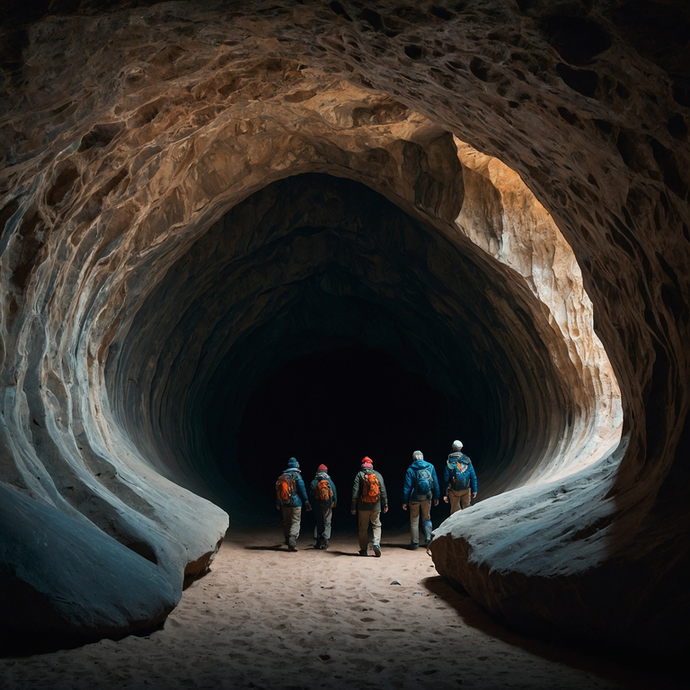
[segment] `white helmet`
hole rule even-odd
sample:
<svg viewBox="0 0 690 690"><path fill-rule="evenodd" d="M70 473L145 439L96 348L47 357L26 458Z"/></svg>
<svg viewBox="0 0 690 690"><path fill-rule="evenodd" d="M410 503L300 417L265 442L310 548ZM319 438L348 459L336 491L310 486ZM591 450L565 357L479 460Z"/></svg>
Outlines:
<svg viewBox="0 0 690 690"><path fill-rule="evenodd" d="M456 452L460 451L463 447L463 443L459 440L455 440L452 444L452 450Z"/></svg>
<svg viewBox="0 0 690 690"><path fill-rule="evenodd" d="M412 456L413 460L423 460L423 454L421 451L417 450L413 452Z"/></svg>

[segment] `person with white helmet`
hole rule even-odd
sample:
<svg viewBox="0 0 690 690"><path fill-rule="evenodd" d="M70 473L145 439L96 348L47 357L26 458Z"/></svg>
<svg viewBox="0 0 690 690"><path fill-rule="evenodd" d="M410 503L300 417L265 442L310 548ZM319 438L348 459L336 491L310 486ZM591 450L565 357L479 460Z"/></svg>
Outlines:
<svg viewBox="0 0 690 690"><path fill-rule="evenodd" d="M432 464L425 461L421 451L414 451L413 456L413 462L408 468L406 473L403 492L403 510L408 510L409 505L411 542L409 547L412 551L419 547L419 518L421 514L425 540L425 546L429 546L431 539L432 524L430 514L431 500L436 507L439 503L440 489L435 468Z"/></svg>
<svg viewBox="0 0 690 690"><path fill-rule="evenodd" d="M452 451L449 455L444 469L443 482L445 489L444 502L450 502L450 515L457 511L469 507L472 499L477 497L477 477L470 458L462 452L463 444L460 440L455 440L452 445Z"/></svg>

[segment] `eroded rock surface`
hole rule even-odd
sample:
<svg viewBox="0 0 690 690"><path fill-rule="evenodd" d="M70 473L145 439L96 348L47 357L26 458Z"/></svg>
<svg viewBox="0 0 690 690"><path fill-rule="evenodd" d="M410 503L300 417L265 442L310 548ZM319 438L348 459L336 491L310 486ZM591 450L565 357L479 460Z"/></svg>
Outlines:
<svg viewBox="0 0 690 690"><path fill-rule="evenodd" d="M113 549L125 547L136 572L158 572L157 596L115 624L105 613L86 623L58 605L59 585L49 593L30 583L61 620L49 626L117 634L160 619L179 596L184 574L203 572L226 528L227 515L241 503L224 476L204 421L219 405L238 414L263 372L334 339L386 348L455 401L459 429L487 438L478 467L485 501L442 525L432 546L437 569L514 624L676 649L688 640L671 632L687 613L688 542L687 471L689 180L687 66L679 56L686 31L654 38L659 17L634 3L469 2L451 4L249 3L242 9L174 2L102 10L96 1L76 12L15 14L4 30L0 192L1 472L10 497L20 491L26 516L57 510ZM120 597L103 578L85 589L114 608ZM670 3L665 21L688 27L687 9ZM66 523L61 537L86 557L93 543L72 538ZM21 534L6 550L5 563L16 563L24 548Z"/></svg>

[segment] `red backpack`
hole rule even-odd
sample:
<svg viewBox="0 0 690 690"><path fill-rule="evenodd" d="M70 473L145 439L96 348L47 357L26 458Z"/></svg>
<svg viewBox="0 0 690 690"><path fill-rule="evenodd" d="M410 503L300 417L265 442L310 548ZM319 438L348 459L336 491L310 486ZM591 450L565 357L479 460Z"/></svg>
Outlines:
<svg viewBox="0 0 690 690"><path fill-rule="evenodd" d="M329 505L333 502L333 493L329 479L320 479L315 489L315 498L320 504Z"/></svg>
<svg viewBox="0 0 690 690"><path fill-rule="evenodd" d="M372 471L367 471L363 474L361 488L361 493L363 502L370 503L377 503L380 499L380 484L377 475Z"/></svg>
<svg viewBox="0 0 690 690"><path fill-rule="evenodd" d="M280 476L276 482L276 494L278 502L284 505L288 505L291 503L296 492L295 480L291 473L285 473Z"/></svg>

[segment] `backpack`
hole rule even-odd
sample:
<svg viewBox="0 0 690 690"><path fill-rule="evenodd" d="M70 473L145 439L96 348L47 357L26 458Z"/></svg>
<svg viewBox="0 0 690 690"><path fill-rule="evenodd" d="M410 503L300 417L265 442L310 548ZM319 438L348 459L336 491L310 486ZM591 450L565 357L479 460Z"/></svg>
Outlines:
<svg viewBox="0 0 690 690"><path fill-rule="evenodd" d="M457 461L454 469L453 480L453 490L458 491L463 491L469 488L471 480L470 468L471 464L469 459L467 463ZM465 471L461 471L461 464L465 465Z"/></svg>
<svg viewBox="0 0 690 690"><path fill-rule="evenodd" d="M333 493L330 481L327 479L320 479L315 488L314 494L316 499L320 504L329 505L333 502Z"/></svg>
<svg viewBox="0 0 690 690"><path fill-rule="evenodd" d="M293 473L285 473L280 476L276 482L276 495L278 502L284 505L290 505L296 493L295 481L293 476L290 475Z"/></svg>
<svg viewBox="0 0 690 690"><path fill-rule="evenodd" d="M361 493L363 502L368 503L377 503L380 499L380 484L377 475L372 471L368 471L363 474L361 488Z"/></svg>
<svg viewBox="0 0 690 690"><path fill-rule="evenodd" d="M427 500L429 499L433 489L433 478L431 473L427 468L415 469L416 479L415 493L418 500Z"/></svg>

